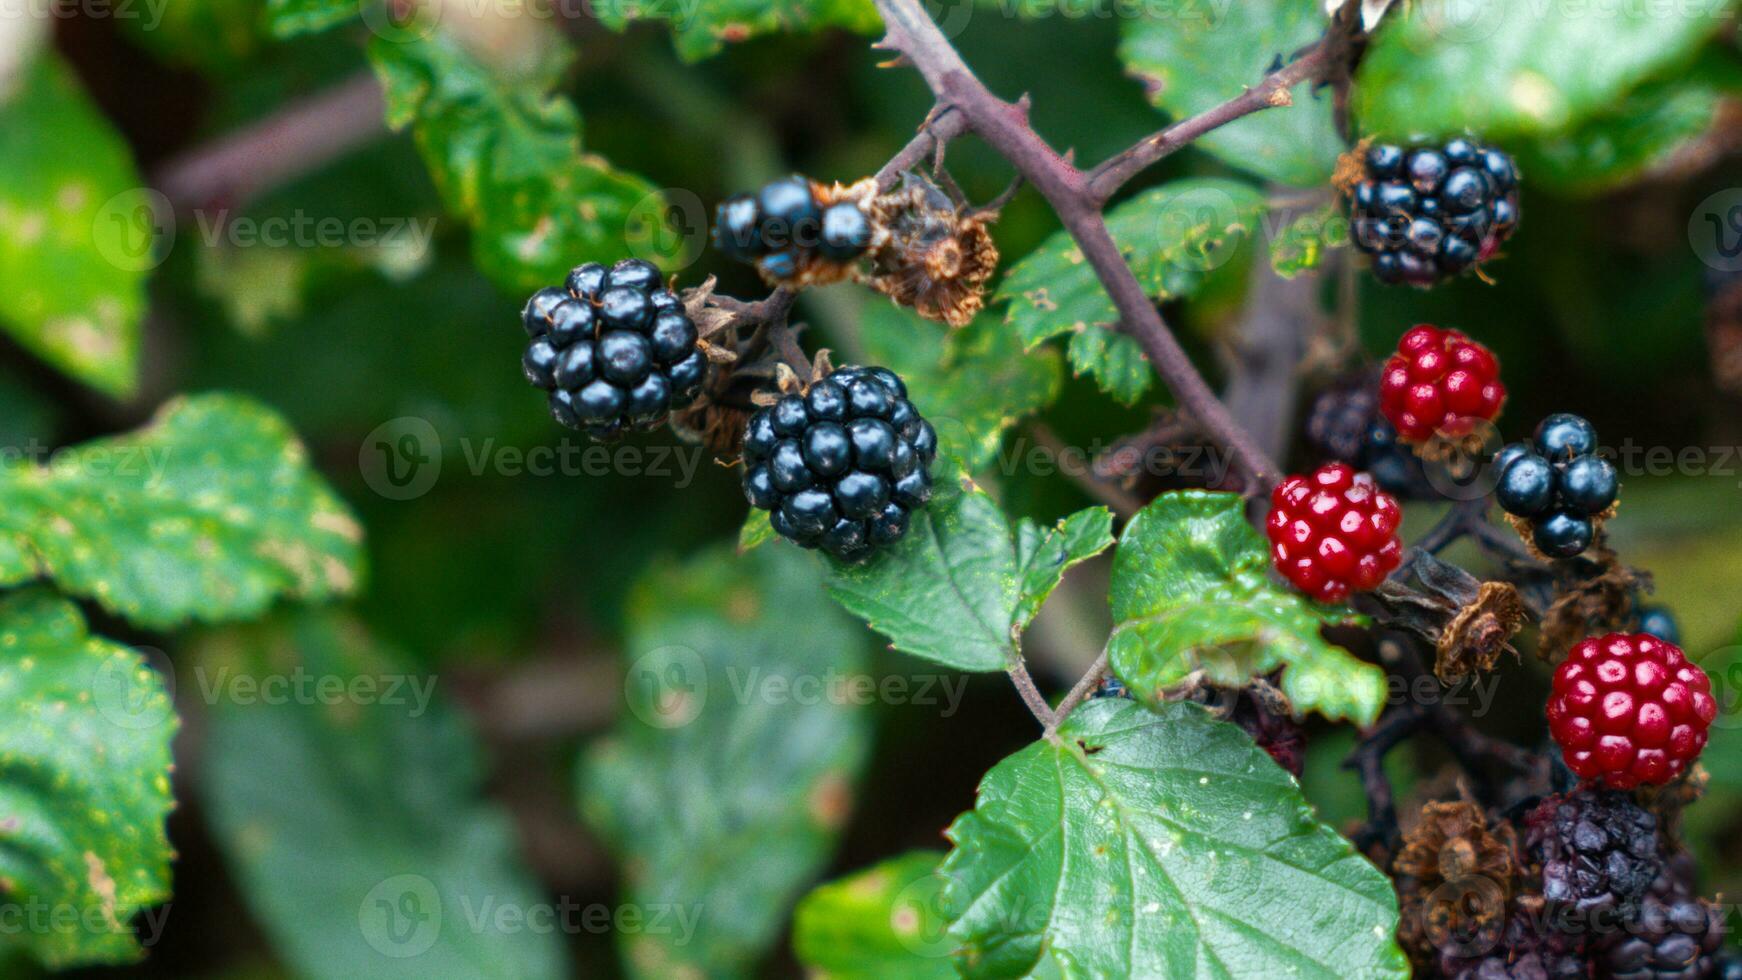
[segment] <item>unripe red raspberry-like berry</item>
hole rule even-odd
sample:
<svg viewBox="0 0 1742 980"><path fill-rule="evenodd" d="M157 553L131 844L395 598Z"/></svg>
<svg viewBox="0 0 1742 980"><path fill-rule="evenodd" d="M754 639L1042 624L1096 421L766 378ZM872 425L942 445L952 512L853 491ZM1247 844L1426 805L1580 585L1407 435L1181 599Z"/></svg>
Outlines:
<svg viewBox="0 0 1742 980"><path fill-rule="evenodd" d="M1460 332L1423 324L1410 329L1401 339L1396 353L1387 360L1382 374L1380 395L1382 412L1406 441L1425 442L1437 432L1456 437L1469 433L1477 421L1492 421L1500 412L1507 391L1499 380L1499 363L1490 351Z"/></svg>
<svg viewBox="0 0 1742 980"><path fill-rule="evenodd" d="M1401 546L1395 534L1402 517L1395 499L1378 488L1373 478L1342 463L1331 463L1308 476L1291 476L1274 490L1267 528L1276 570L1303 592L1324 602L1341 602L1353 592L1375 589L1401 561Z"/></svg>
<svg viewBox="0 0 1742 980"><path fill-rule="evenodd" d="M1697 666L1688 662L1680 648L1648 634L1612 634L1580 641L1555 672L1547 713L1550 729L1568 767L1582 778L1602 781L1615 789L1629 789L1641 784L1663 784L1682 772L1707 744L1707 730L1717 711L1708 676Z"/></svg>

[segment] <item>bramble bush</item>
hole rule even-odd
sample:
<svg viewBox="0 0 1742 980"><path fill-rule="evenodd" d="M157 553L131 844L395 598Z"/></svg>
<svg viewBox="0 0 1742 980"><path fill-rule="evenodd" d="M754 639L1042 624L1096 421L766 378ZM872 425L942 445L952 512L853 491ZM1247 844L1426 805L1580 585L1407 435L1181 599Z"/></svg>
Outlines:
<svg viewBox="0 0 1742 980"><path fill-rule="evenodd" d="M0 10L0 862L0 961L9 976L110 967L144 975L367 977L1734 977L1742 784L1734 695L1742 642L1737 400L1742 396L1742 61L1733 0L1646 4L1305 0L1152 4L886 0L535 3L530 0L182 0Z"/></svg>

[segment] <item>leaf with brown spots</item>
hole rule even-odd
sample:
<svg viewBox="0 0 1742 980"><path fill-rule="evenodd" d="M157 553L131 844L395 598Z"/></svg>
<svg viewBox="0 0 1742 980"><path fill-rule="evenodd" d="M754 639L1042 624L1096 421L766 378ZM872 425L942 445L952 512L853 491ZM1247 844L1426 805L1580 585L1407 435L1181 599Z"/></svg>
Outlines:
<svg viewBox="0 0 1742 980"><path fill-rule="evenodd" d="M94 106L58 54L47 48L34 55L0 112L0 254L0 326L29 351L78 380L113 396L127 396L135 390L145 277L169 245L166 216L156 212L123 140Z"/></svg>
<svg viewBox="0 0 1742 980"><path fill-rule="evenodd" d="M87 598L140 625L165 629L193 620L213 622L254 617L280 598L320 599L353 593L363 573L362 531L355 518L309 464L305 449L281 417L255 402L232 395L206 395L174 400L148 426L130 434L86 443L58 454L48 465L20 461L0 467L0 584L46 577L65 592Z"/></svg>
<svg viewBox="0 0 1742 980"><path fill-rule="evenodd" d="M0 600L0 816L0 874L6 906L15 913L58 917L33 928L25 917L17 928L0 930L0 958L17 949L50 967L136 961L142 954L133 930L133 918L143 911L147 918L167 913L153 907L169 898L171 851L164 825L172 806L170 742L179 724L162 678L135 651L90 634L76 606L46 589L29 589Z"/></svg>

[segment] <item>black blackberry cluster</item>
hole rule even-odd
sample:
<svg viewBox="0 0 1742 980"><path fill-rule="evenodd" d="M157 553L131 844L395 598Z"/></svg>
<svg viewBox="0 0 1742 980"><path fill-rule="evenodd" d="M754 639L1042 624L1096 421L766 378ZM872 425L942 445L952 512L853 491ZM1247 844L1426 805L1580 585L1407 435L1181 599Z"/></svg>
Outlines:
<svg viewBox="0 0 1742 980"><path fill-rule="evenodd" d="M1559 413L1543 419L1531 440L1509 445L1496 454L1494 465L1498 480L1495 491L1497 501L1506 512L1529 523L1534 544L1544 554L1557 558L1571 558L1585 551L1593 542L1597 520L1615 503L1620 488L1616 468L1598 455L1597 433L1587 420L1573 414Z"/></svg>
<svg viewBox="0 0 1742 980"><path fill-rule="evenodd" d="M699 394L708 365L697 344L698 332L678 297L662 285L657 267L640 259L624 259L608 269L592 262L572 269L563 288L549 287L534 293L523 310L523 323L531 339L522 361L527 381L548 392L551 414L560 423L604 442L617 438L629 430L646 431L665 423L671 409L687 406Z"/></svg>
<svg viewBox="0 0 1742 980"><path fill-rule="evenodd" d="M821 202L816 186L804 176L795 175L766 184L756 195L744 194L733 196L719 205L713 234L716 247L732 258L753 263L766 278L785 281L798 275L806 260L814 256L835 263L848 263L863 255L872 240L872 226L868 215L852 201Z"/></svg>
<svg viewBox="0 0 1742 980"><path fill-rule="evenodd" d="M1403 146L1378 142L1369 147L1363 159L1363 176L1350 193L1354 243L1373 258L1373 272L1381 282L1426 287L1469 271L1492 256L1515 229L1519 221L1518 174L1512 159L1501 151L1461 137L1439 146Z"/></svg>
<svg viewBox="0 0 1742 980"><path fill-rule="evenodd" d="M932 492L931 467L938 448L936 431L908 401L906 386L895 373L880 367L844 367L813 383L804 394L788 394L752 415L745 429L743 487L751 505L767 511L776 532L806 548L820 548L847 562L865 559L878 547L894 543L906 534L911 513L928 502Z"/></svg>
<svg viewBox="0 0 1742 980"><path fill-rule="evenodd" d="M1587 934L1594 928L1611 928L1636 916L1643 898L1664 869L1659 852L1656 818L1633 801L1627 792L1599 789L1582 789L1547 797L1526 815L1524 848L1532 863L1540 868L1542 896L1548 907L1547 922L1572 932Z"/></svg>
<svg viewBox="0 0 1742 980"><path fill-rule="evenodd" d="M1437 496L1418 457L1400 441L1396 430L1380 411L1376 378L1362 377L1324 389L1313 401L1306 423L1306 439L1322 459L1340 461L1371 474L1384 490L1397 496L1420 499Z"/></svg>
<svg viewBox="0 0 1742 980"><path fill-rule="evenodd" d="M1643 900L1636 915L1621 928L1602 934L1596 961L1601 975L1616 980L1704 980L1715 976L1719 968L1715 956L1724 938L1722 910L1692 894L1692 863L1684 853L1668 861Z"/></svg>

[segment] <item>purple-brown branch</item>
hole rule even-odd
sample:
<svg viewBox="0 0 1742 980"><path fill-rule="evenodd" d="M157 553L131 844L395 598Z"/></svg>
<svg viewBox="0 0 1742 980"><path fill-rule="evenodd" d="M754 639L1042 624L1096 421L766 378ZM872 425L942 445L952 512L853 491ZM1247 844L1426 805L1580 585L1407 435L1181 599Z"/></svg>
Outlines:
<svg viewBox="0 0 1742 980"><path fill-rule="evenodd" d="M1292 62L1271 74L1241 95L1199 114L1176 122L1090 170L1086 179L1087 192L1094 201L1103 205L1128 181L1143 170L1212 131L1244 117L1269 108L1291 106L1293 102L1290 90L1301 82L1319 78L1330 63L1336 46L1327 38L1312 46Z"/></svg>
<svg viewBox="0 0 1742 980"><path fill-rule="evenodd" d="M900 53L917 69L940 102L960 113L967 128L996 149L1045 197L1090 264L1121 316L1120 330L1135 338L1182 408L1198 421L1212 438L1234 451L1249 494L1265 491L1280 478L1276 464L1232 418L1194 366L1135 277L1110 234L1101 213L1101 202L1089 188L1087 176L1052 148L1029 126L1026 101L1006 102L990 92L964 62L916 0L876 0L888 30L882 46Z"/></svg>

